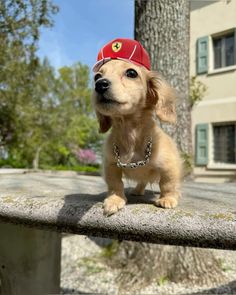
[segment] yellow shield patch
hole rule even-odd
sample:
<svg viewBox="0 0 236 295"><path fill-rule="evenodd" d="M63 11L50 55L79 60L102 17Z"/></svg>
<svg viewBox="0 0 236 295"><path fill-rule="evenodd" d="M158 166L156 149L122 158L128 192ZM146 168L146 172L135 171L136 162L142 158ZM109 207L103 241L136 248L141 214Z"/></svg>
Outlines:
<svg viewBox="0 0 236 295"><path fill-rule="evenodd" d="M112 49L115 53L116 52L120 51L122 47L122 43L120 42L114 42L112 45Z"/></svg>

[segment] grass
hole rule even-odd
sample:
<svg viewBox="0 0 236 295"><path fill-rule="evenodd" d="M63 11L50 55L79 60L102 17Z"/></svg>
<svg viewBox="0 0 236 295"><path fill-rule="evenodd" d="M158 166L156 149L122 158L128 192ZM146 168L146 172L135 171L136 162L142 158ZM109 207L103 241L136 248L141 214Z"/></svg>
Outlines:
<svg viewBox="0 0 236 295"><path fill-rule="evenodd" d="M169 281L167 277L160 277L157 282L158 287L159 286L162 286L168 282Z"/></svg>
<svg viewBox="0 0 236 295"><path fill-rule="evenodd" d="M103 248L101 255L102 257L106 258L110 258L117 253L119 246L119 242L115 240L113 240L110 244Z"/></svg>
<svg viewBox="0 0 236 295"><path fill-rule="evenodd" d="M100 166L99 164L91 165L81 165L77 164L79 165L42 165L41 164L40 169L46 170L65 171L88 172L91 173L97 172L100 172ZM0 168L30 168L28 167L22 163L15 162L10 159L8 160L0 160Z"/></svg>
<svg viewBox="0 0 236 295"><path fill-rule="evenodd" d="M91 275L99 273L105 270L105 268L99 265L97 259L90 257L85 257L81 259L78 264L80 267L84 267L87 275Z"/></svg>
<svg viewBox="0 0 236 295"><path fill-rule="evenodd" d="M218 261L219 265L223 272L227 272L233 270L233 268L226 264L223 258L219 258Z"/></svg>

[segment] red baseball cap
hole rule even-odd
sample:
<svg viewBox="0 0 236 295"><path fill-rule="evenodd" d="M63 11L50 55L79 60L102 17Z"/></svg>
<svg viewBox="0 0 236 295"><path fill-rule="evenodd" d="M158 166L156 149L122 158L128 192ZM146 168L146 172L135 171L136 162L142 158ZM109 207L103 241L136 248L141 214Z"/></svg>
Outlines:
<svg viewBox="0 0 236 295"><path fill-rule="evenodd" d="M102 48L99 52L98 54L97 61L93 68L94 72L98 71L101 66L112 59L118 59L137 64L137 65L146 67L149 71L151 69L150 60L148 53L138 41L132 39L122 38L118 38L111 41L104 46Z"/></svg>

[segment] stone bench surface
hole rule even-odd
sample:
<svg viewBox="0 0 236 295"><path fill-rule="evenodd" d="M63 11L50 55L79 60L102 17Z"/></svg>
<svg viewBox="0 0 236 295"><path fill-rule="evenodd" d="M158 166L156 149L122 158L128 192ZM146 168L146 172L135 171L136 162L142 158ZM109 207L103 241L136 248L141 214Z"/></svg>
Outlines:
<svg viewBox="0 0 236 295"><path fill-rule="evenodd" d="M126 189L128 200L127 206L115 215L108 217L103 216L102 202L106 194L106 186L101 177L81 176L74 173L65 174L35 173L18 174L0 174L0 221L24 225L41 229L78 234L84 234L92 236L107 237L122 240L128 240L175 245L230 249L236 249L236 183L216 184L195 183L188 181L183 184L183 191L179 206L174 209L166 209L158 208L153 205L154 191L158 194L159 186L148 187L144 197L129 195L129 188ZM133 183L126 183L126 187L131 187Z"/></svg>

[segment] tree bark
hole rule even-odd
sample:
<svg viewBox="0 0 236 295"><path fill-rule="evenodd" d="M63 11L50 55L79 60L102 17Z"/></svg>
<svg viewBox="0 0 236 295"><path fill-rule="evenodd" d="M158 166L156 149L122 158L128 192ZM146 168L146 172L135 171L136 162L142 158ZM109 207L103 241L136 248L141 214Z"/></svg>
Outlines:
<svg viewBox="0 0 236 295"><path fill-rule="evenodd" d="M176 141L181 152L188 155L192 155L191 130L191 119L189 93L189 29L190 25L189 20L189 1L183 0L158 0L152 1L135 0L135 39L141 42L148 52L150 56L151 60L152 69L158 71L171 85L177 92L178 96L177 105L177 123L175 126L161 123L162 128Z"/></svg>
<svg viewBox="0 0 236 295"><path fill-rule="evenodd" d="M123 241L118 248L117 252L106 262L113 268L115 267L121 270L117 278L119 286L119 290L121 293L125 290L138 290L148 285L153 281L162 281L163 279L174 282L188 284L189 286L198 284L203 285L219 284L223 282L224 278L219 261L214 256L211 250L205 249L187 247L169 246L158 245L146 243L142 243Z"/></svg>
<svg viewBox="0 0 236 295"><path fill-rule="evenodd" d="M163 128L176 142L181 152L186 155L192 155L191 130L191 112L189 96L189 1L183 0L158 0L153 1L135 0L135 38L140 41L149 53L151 58L152 68L162 74L171 85L176 89L178 94L177 113L177 125L173 126L161 124ZM204 249L170 246L154 245L146 243L138 243L123 241L119 246L116 254L110 259L109 263L116 267L120 267L120 274L117 279L119 283L121 291L126 290L139 289L149 284L152 280L157 279L166 278L175 282L182 282L190 284L208 284L217 282L221 282L224 276L218 262L209 249Z"/></svg>
<svg viewBox="0 0 236 295"><path fill-rule="evenodd" d="M36 151L35 154L35 156L33 160L32 165L34 170L38 170L39 168L39 163L40 153L42 149L42 148L43 147L39 146Z"/></svg>

